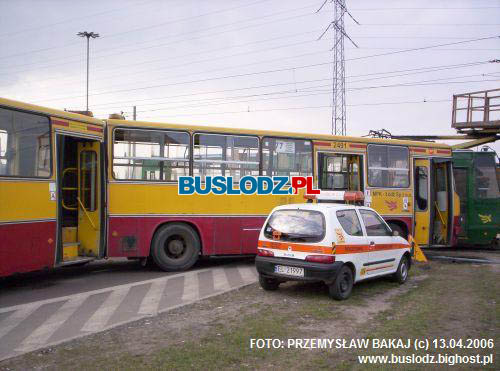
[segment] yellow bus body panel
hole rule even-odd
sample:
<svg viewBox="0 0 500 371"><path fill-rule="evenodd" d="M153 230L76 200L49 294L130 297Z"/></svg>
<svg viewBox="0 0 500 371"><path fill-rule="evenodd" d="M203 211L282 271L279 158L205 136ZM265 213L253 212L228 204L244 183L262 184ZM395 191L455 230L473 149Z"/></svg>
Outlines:
<svg viewBox="0 0 500 371"><path fill-rule="evenodd" d="M49 180L45 181L4 181L0 182L0 222L22 221L44 219L52 219L56 218L56 201L50 199Z"/></svg>
<svg viewBox="0 0 500 371"><path fill-rule="evenodd" d="M293 203L304 203L303 192L296 195L216 195L212 194L204 195L178 195L178 184L138 184L113 182L109 184L109 215L128 215L165 214L172 215L187 214L210 215L257 215L266 216L275 206Z"/></svg>

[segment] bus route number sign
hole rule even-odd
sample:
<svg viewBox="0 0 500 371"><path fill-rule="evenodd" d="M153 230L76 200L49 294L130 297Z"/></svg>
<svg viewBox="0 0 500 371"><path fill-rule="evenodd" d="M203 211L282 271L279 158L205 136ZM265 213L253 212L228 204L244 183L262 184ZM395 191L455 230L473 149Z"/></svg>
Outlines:
<svg viewBox="0 0 500 371"><path fill-rule="evenodd" d="M295 143L291 141L276 141L276 152L279 153L285 153L294 154L295 152Z"/></svg>

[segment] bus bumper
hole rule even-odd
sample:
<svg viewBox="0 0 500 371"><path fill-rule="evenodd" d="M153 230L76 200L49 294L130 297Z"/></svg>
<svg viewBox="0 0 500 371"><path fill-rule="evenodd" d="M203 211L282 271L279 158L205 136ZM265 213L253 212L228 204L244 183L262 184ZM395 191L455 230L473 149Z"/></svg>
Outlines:
<svg viewBox="0 0 500 371"><path fill-rule="evenodd" d="M344 263L342 262L335 262L331 264L316 263L308 262L301 260L282 258L278 258L257 256L255 261L256 263L256 268L260 275L276 278L282 281L322 281L329 285L335 280L340 269ZM304 268L304 276L302 277L284 275L275 272L276 265L282 265L292 267Z"/></svg>

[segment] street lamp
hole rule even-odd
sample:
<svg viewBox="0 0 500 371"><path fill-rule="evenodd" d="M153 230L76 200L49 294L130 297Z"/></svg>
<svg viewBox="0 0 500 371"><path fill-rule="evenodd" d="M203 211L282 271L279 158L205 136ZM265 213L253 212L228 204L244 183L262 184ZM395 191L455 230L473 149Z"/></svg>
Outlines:
<svg viewBox="0 0 500 371"><path fill-rule="evenodd" d="M88 99L89 93L89 46L89 42L90 38L94 38L94 39L99 37L98 33L83 31L85 32L80 32L76 35L78 36L87 38L87 81L86 102L86 110L88 113L89 109Z"/></svg>

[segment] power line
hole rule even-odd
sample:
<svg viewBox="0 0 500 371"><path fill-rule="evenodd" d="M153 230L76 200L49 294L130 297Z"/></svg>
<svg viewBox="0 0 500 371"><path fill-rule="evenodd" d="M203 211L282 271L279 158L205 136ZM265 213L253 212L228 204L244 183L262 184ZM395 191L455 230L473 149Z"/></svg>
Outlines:
<svg viewBox="0 0 500 371"><path fill-rule="evenodd" d="M495 36L485 37L455 42L450 43L438 44L428 46L413 48L406 49L402 49L397 51L371 55L353 58L345 59L348 61L364 59L383 56L391 55L409 52L416 51L424 50L438 47L456 45L469 43L500 38L500 34Z"/></svg>
<svg viewBox="0 0 500 371"><path fill-rule="evenodd" d="M296 15L262 23L240 27L233 29L212 33L204 33L201 35L195 37L176 40L161 44L153 45L127 50L121 50L118 52L101 55L97 55L94 59L105 58L116 55L124 54L141 50L167 46L188 41L192 41L227 33L239 31L246 29L258 27L268 24L275 24L278 22L282 22L303 17L312 15L315 13L306 13L304 14ZM191 32L181 33L173 36L180 36L208 30L242 23L252 21L256 19L260 19L272 17L278 14L282 14L297 10L298 9L292 9L292 10L277 12L241 21L228 23L223 25L214 26L204 29ZM80 62L80 59L73 60L60 63L39 66L39 63L30 63L24 65L37 65L36 69L57 67ZM23 70L17 70L1 73L4 74L8 74L32 71L34 69L25 69ZM105 52L116 49L121 49L119 47L105 49ZM134 43L137 44L143 44L152 40L147 40L149 41ZM13 65L14 67L18 67L20 65ZM312 6L302 7L303 8L311 7ZM171 38L172 36L169 36L165 38ZM52 60L61 60L59 58ZM134 44L126 44L130 46Z"/></svg>
<svg viewBox="0 0 500 371"><path fill-rule="evenodd" d="M215 77L181 82L177 82L165 84L159 84L141 87L126 89L111 90L92 94L93 95L102 95L122 92L143 90L155 88L179 85L192 83L203 82L249 76L288 71L299 69L317 67L326 65L332 62L326 62L324 63L319 63L299 66L287 68L268 70L256 72ZM345 60L357 60L383 56L423 50L438 47L459 44L474 42L490 39L498 38L499 36L474 39L458 42L434 45L423 47L406 49L393 52L372 55L347 59ZM60 100L65 99L79 98L82 96L74 96L70 97L64 96L66 97L52 98L53 99L40 100L40 102Z"/></svg>
<svg viewBox="0 0 500 371"><path fill-rule="evenodd" d="M304 97L320 95L326 95L331 93L331 91L327 90L316 91L319 93L312 94L292 95L280 97L274 97L246 100L228 101L228 99L249 98L281 94L293 94L300 91L309 92L305 89L322 88L332 87L331 83L326 85L319 85L297 90L295 89L269 93L254 94L245 96L239 96L227 98L216 98L184 101L185 104L190 102L192 103L187 105L163 107L146 110L139 110L138 113L146 112L161 111L173 109L204 106L219 105L243 103L281 99ZM468 77L481 76L481 74L462 76L430 80L425 80L413 83L404 84L404 86L419 86L429 82L455 79ZM360 88L351 88L347 90L373 89L377 87L362 87ZM402 84L391 84L393 85L378 86L381 87L398 87ZM214 100L223 101L221 102L209 102ZM370 79L357 81L358 82L368 81ZM452 83L464 83L462 82L449 82ZM182 103L184 102L174 102L177 103Z"/></svg>
<svg viewBox="0 0 500 371"><path fill-rule="evenodd" d="M382 11L393 10L397 11L402 10L481 10L500 9L500 7L496 6L489 6L485 7L392 7L388 8L384 7L378 8L353 8L350 10L357 11Z"/></svg>
<svg viewBox="0 0 500 371"><path fill-rule="evenodd" d="M177 23L192 19L200 18L209 15L219 14L225 12L233 11L238 9L255 5L261 3L271 1L269 0L259 0L254 2L245 4L239 6L222 9L217 10L197 15L169 21L147 26L134 29L127 31L118 32L113 34L109 34L101 37L107 39L127 34L133 33L147 29L155 28L163 26L169 24ZM63 48L67 46L73 44L66 44L64 45L52 47L29 51L24 52L5 56L1 56L0 59L4 59L33 53L55 49Z"/></svg>
<svg viewBox="0 0 500 371"><path fill-rule="evenodd" d="M499 26L500 23L458 23L454 24L450 23L413 23L384 23L380 24L372 23L363 23L362 26L382 26L387 27L398 26L417 26L421 27L426 26L441 26L445 27L466 26L472 26L476 27L481 26Z"/></svg>
<svg viewBox="0 0 500 371"><path fill-rule="evenodd" d="M331 81L331 78L324 78L322 79L307 80L273 84L269 84L238 88L206 91L200 92L166 96L155 98L138 99L131 100L110 102L93 105L94 107L99 106L105 106L130 103L145 102L161 99L165 99L180 98L199 95L222 93L266 88L299 84L304 84L327 81ZM405 76L422 73L429 73L452 69L471 67L487 64L490 62L488 61L479 61L475 62L449 65L443 65L405 69L354 75L346 76L346 79L371 76L384 75L393 74L390 76L384 76L361 80L359 81L368 81L383 78L391 78ZM150 105L156 105L164 102L156 102L154 103L145 103L141 106ZM121 108L121 106L114 106L117 108ZM400 74L402 72L406 72L408 73Z"/></svg>
<svg viewBox="0 0 500 371"><path fill-rule="evenodd" d="M150 112L157 112L175 110L181 108L212 106L234 104L248 103L262 101L267 101L280 99L297 98L322 95L327 95L331 94L331 90L318 90L314 91L309 91L310 94L293 95L277 97L271 97L247 100L224 101L225 98L217 98L185 101L188 102L193 102L192 104L163 107L146 110L140 110L139 113ZM478 75L471 75L467 76L460 76L452 78L447 78L435 80L425 80L418 82L403 84L397 84L362 87L358 88L350 88L347 90L360 90L382 88L401 87L429 85L457 84L483 82L494 81L500 81L498 80L476 80L452 82L453 81L441 82L435 82L435 81L469 77ZM286 90L288 91L283 91L268 93L248 95L246 96L232 97L232 99L236 99L246 97L257 97L281 94L288 94L298 92L295 90ZM332 84L328 84L324 85L319 85L307 88L306 88L302 91L307 92L306 89L317 88L322 87L327 88L331 88ZM220 102L209 102L212 100L217 100ZM205 102L210 101L204 104L200 104L200 102ZM194 102L198 102L195 105Z"/></svg>
<svg viewBox="0 0 500 371"><path fill-rule="evenodd" d="M12 36L18 34L44 29L63 24L70 23L75 21L84 19L88 18L92 18L118 11L124 10L123 6L119 7L121 8L117 8L92 14L80 16L72 18L67 18L63 20L37 26L29 28L19 30L6 33L0 34L0 38L8 36ZM148 0L141 3L130 5L129 8L140 6L149 3L155 2L157 0Z"/></svg>
<svg viewBox="0 0 500 371"><path fill-rule="evenodd" d="M101 92L92 94L93 95L101 95L114 93L121 92L142 90L160 87L165 87L193 83L204 82L225 79L250 76L294 70L295 69L300 69L309 68L327 65L332 62L323 62L325 63L320 63L298 66L293 67L289 68L276 69L263 71L232 75L208 78L188 81L171 83L165 84L152 85L148 86L135 88ZM64 97L42 100L39 101L51 101L64 99L71 98L78 98L82 96L73 96L71 97Z"/></svg>
<svg viewBox="0 0 500 371"><path fill-rule="evenodd" d="M163 66L155 68L151 68L127 73L128 78L129 76L145 73L149 73L154 71L171 70L178 68L182 68L190 65L236 57L268 51L275 51L281 49L312 43L318 41L315 39L292 43L265 48L226 55L187 62ZM277 58L233 66L231 68L271 62L278 60L297 58L309 55L325 53L329 51L318 51L320 52L306 53L301 55ZM168 58L167 59L171 60L183 58L189 55L204 55L208 52L198 52L189 54ZM190 76L196 74L221 70L225 70L228 68L218 68L207 71L197 72L191 72L187 74L179 75L182 76ZM118 77L122 77L123 73L111 75L98 79L101 81L112 80ZM57 85L60 86L73 85L75 80L71 80ZM44 82L56 79L55 77L37 82ZM224 48L218 50L226 50L231 48ZM117 67L112 69L116 71ZM143 62L139 64L145 64Z"/></svg>
<svg viewBox="0 0 500 371"><path fill-rule="evenodd" d="M330 108L333 106L330 104L328 105L307 106L295 107L278 108L266 109L251 109L236 111L214 112L197 113L193 113L177 114L169 115L169 117L191 116L206 115L216 115L246 113L257 113L261 112L282 111L300 110L311 109L317 109ZM390 105L397 104L412 104L433 103L452 102L448 99L444 100L440 100L416 101L394 102L367 103L355 104L346 105L349 107L362 106ZM155 117L157 116L143 116L143 118Z"/></svg>

